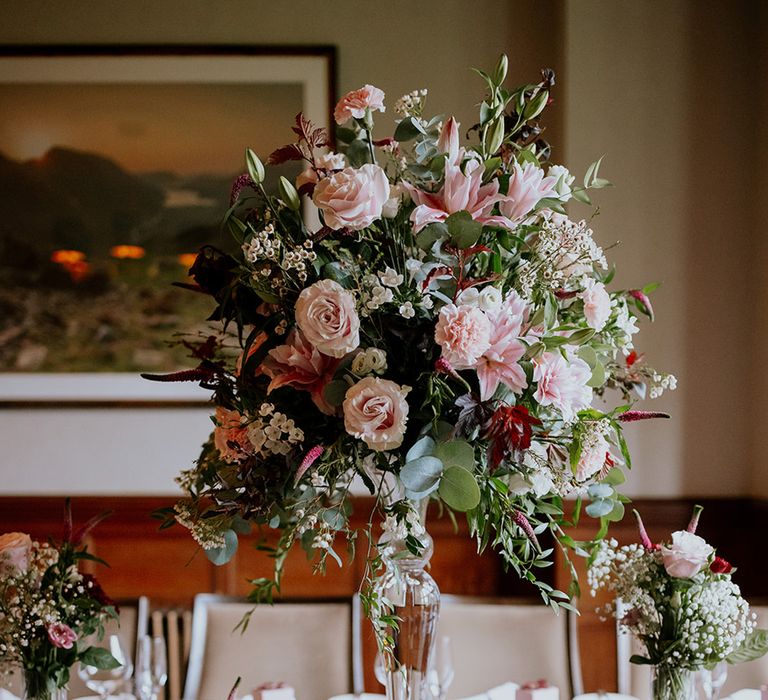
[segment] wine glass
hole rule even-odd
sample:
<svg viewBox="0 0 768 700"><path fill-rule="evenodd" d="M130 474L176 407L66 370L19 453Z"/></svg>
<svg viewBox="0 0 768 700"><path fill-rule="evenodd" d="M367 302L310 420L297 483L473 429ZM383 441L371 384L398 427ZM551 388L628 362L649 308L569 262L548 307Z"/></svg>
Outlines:
<svg viewBox="0 0 768 700"><path fill-rule="evenodd" d="M438 700L445 700L447 692L455 677L455 671L452 658L452 650L450 637L446 636L440 636L436 641L435 647L431 664L428 675L429 685L432 696Z"/></svg>
<svg viewBox="0 0 768 700"><path fill-rule="evenodd" d="M88 688L99 695L100 700L106 700L109 696L122 689L126 682L130 678L133 671L133 666L130 656L127 652L125 642L116 634L110 634L100 642L96 642L95 646L100 646L104 648L112 655L119 665L110 669L100 669L94 666L81 663L78 669L78 675L85 683Z"/></svg>
<svg viewBox="0 0 768 700"><path fill-rule="evenodd" d="M139 638L135 685L138 700L157 700L160 692L167 682L167 654L165 640L162 636L149 637L145 635Z"/></svg>

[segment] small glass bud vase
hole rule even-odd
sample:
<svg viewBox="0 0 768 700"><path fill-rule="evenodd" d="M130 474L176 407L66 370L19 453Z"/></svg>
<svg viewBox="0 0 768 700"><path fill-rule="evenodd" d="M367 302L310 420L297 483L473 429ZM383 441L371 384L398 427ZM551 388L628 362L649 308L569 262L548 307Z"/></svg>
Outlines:
<svg viewBox="0 0 768 700"><path fill-rule="evenodd" d="M384 633L391 643L382 652L387 700L427 700L432 697L429 685L429 668L435 642L440 602L440 594L437 584L425 569L433 552L432 538L424 531L418 538L423 546L418 555L413 554L402 539L387 539L385 535L378 543L385 569L374 585L376 596L382 603L384 612L397 618L397 627L387 626ZM422 525L425 521L428 498L412 503Z"/></svg>
<svg viewBox="0 0 768 700"><path fill-rule="evenodd" d="M67 688L56 688L53 679L46 675L33 671L24 671L24 682L21 700L67 700L68 695Z"/></svg>
<svg viewBox="0 0 768 700"><path fill-rule="evenodd" d="M652 700L695 700L695 695L694 671L680 668L671 664L660 664L652 667L651 688L651 694Z"/></svg>

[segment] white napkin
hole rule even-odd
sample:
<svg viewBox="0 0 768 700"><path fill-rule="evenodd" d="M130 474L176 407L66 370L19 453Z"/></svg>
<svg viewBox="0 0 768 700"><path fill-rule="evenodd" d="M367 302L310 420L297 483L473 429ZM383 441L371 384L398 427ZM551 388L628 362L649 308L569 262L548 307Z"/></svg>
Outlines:
<svg viewBox="0 0 768 700"><path fill-rule="evenodd" d="M0 688L0 700L20 700L18 697L6 689Z"/></svg>
<svg viewBox="0 0 768 700"><path fill-rule="evenodd" d="M385 699L387 696L380 694L364 693L360 695L348 694L338 695L328 699L330 700L378 700Z"/></svg>

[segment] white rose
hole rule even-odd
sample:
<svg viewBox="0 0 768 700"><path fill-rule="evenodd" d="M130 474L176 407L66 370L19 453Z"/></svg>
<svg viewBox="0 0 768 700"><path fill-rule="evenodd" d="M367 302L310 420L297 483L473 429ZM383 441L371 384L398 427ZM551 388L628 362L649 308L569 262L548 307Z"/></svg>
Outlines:
<svg viewBox="0 0 768 700"><path fill-rule="evenodd" d="M693 578L707 563L714 550L703 538L687 531L677 531L672 534L672 543L669 547L665 546L661 547L663 562L666 570L669 575L676 578Z"/></svg>
<svg viewBox="0 0 768 700"><path fill-rule="evenodd" d="M351 435L363 441L371 450L380 451L395 449L401 445L406 427L409 409L406 399L407 390L392 381L378 378L366 377L355 384L346 393L343 408L345 429Z"/></svg>
<svg viewBox="0 0 768 700"><path fill-rule="evenodd" d="M463 290L458 296L456 302L457 305L462 305L476 307L480 304L480 291L475 287L470 287Z"/></svg>
<svg viewBox="0 0 768 700"><path fill-rule="evenodd" d="M496 310L501 306L502 300L502 296L500 290L495 287L489 286L481 290L479 297L479 305L480 309L487 312Z"/></svg>
<svg viewBox="0 0 768 700"><path fill-rule="evenodd" d="M5 569L8 574L12 575L16 572L23 573L27 571L29 563L32 546L32 540L28 534L16 532L7 533L0 536L0 569Z"/></svg>
<svg viewBox="0 0 768 700"><path fill-rule="evenodd" d="M340 359L359 346L359 318L355 308L354 296L334 280L322 280L304 289L299 296L295 308L296 322L306 339L323 354Z"/></svg>

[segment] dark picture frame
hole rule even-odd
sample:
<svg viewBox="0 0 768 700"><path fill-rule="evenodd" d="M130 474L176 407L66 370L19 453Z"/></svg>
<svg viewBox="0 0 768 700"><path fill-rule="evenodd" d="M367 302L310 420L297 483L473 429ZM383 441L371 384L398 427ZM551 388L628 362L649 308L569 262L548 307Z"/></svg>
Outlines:
<svg viewBox="0 0 768 700"><path fill-rule="evenodd" d="M317 125L331 128L333 108L336 100L336 51L334 46L242 45L100 45L76 45L0 46L0 89L8 85L37 86L40 91L51 85L61 90L62 86L87 84L92 92L118 85L132 90L166 84L197 86L200 91L211 85L233 86L242 91L244 86L296 86L301 102L295 112L302 111ZM0 368L0 407L47 406L85 406L113 407L166 404L170 406L198 405L208 397L202 390L187 385L151 383L141 379L136 371L28 371L7 366ZM290 140L291 122L280 117L281 131L269 147L274 148ZM221 113L221 129L227 129L227 110L224 104ZM180 103L178 117L183 123L185 110L194 108ZM3 236L2 203L0 198L0 244ZM3 149L2 127L0 123L0 153ZM0 328L0 350L4 339ZM241 161L233 167L243 168ZM242 143L242 149L252 144Z"/></svg>

